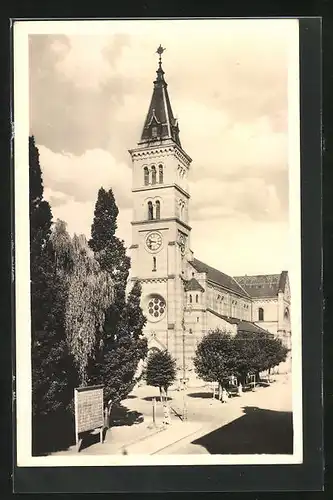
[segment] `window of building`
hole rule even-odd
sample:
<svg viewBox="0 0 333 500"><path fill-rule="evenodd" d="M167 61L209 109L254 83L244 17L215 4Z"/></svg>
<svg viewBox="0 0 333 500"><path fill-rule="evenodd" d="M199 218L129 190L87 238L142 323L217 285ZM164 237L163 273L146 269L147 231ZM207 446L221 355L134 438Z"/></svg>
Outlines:
<svg viewBox="0 0 333 500"><path fill-rule="evenodd" d="M144 185L149 185L149 172L148 167L144 167Z"/></svg>
<svg viewBox="0 0 333 500"><path fill-rule="evenodd" d="M183 219L184 213L185 204L181 199L179 202L179 215L181 220Z"/></svg>
<svg viewBox="0 0 333 500"><path fill-rule="evenodd" d="M156 271L156 257L153 257L153 267L152 271Z"/></svg>
<svg viewBox="0 0 333 500"><path fill-rule="evenodd" d="M151 201L149 201L148 204L148 220L153 220L153 205Z"/></svg>
<svg viewBox="0 0 333 500"><path fill-rule="evenodd" d="M264 321L264 312L263 308L259 308L258 311L258 320L260 321Z"/></svg>
<svg viewBox="0 0 333 500"><path fill-rule="evenodd" d="M189 300L191 304L192 302L192 296L190 293Z"/></svg>
<svg viewBox="0 0 333 500"><path fill-rule="evenodd" d="M163 166L161 165L159 165L159 183L163 183Z"/></svg>
<svg viewBox="0 0 333 500"><path fill-rule="evenodd" d="M152 183L152 184L156 184L156 168L157 167L153 166L151 167Z"/></svg>
<svg viewBox="0 0 333 500"><path fill-rule="evenodd" d="M155 204L156 208L156 219L160 219L160 202L158 199Z"/></svg>
<svg viewBox="0 0 333 500"><path fill-rule="evenodd" d="M156 126L153 126L152 129L152 137L157 137L158 130Z"/></svg>
<svg viewBox="0 0 333 500"><path fill-rule="evenodd" d="M200 318L198 316L197 318L197 322L199 322Z"/></svg>
<svg viewBox="0 0 333 500"><path fill-rule="evenodd" d="M197 293L196 295L196 303L200 302L199 301L199 297Z"/></svg>
<svg viewBox="0 0 333 500"><path fill-rule="evenodd" d="M157 295L153 294L155 295L150 296L150 300L149 300L147 309L149 314L155 321L162 317L164 314L166 309L166 305L165 301L162 296Z"/></svg>

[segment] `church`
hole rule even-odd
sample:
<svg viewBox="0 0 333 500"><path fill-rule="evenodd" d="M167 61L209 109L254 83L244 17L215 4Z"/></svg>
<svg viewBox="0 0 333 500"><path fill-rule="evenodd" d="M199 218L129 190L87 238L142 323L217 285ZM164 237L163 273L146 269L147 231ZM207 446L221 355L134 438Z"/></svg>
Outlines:
<svg viewBox="0 0 333 500"><path fill-rule="evenodd" d="M157 51L159 55L159 62L151 100L140 139L136 148L129 150L132 161L132 185L133 207L131 258L132 268L132 280L139 280L142 286L142 308L148 320L144 332L148 340L149 350L167 349L177 361L177 366L189 382L196 379L193 367L193 358L197 343L212 329L219 328L235 334L239 331L253 332L265 330L280 338L289 349L291 344L290 306L291 302L288 272L283 270L280 274L251 276L230 276L197 259L191 245L191 227L189 217L190 194L188 182L192 159L181 145L179 125L173 114L161 60L161 55L164 49L160 46Z"/></svg>

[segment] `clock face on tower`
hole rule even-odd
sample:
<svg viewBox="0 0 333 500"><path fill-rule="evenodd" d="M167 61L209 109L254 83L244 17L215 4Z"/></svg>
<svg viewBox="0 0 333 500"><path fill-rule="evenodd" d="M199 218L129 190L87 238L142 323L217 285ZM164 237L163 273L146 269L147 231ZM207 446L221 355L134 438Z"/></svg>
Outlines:
<svg viewBox="0 0 333 500"><path fill-rule="evenodd" d="M157 232L151 232L147 235L146 240L146 246L148 250L152 252L156 252L160 250L163 241L162 238L161 234Z"/></svg>

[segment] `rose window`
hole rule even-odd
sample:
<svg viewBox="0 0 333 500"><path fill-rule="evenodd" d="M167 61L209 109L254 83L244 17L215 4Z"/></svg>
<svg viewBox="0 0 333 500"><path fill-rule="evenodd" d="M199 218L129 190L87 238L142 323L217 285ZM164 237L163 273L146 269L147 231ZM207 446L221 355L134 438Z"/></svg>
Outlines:
<svg viewBox="0 0 333 500"><path fill-rule="evenodd" d="M156 320L164 315L165 309L166 309L166 305L165 301L162 297L155 295L157 296L152 296L149 298L148 305L148 312L150 316Z"/></svg>

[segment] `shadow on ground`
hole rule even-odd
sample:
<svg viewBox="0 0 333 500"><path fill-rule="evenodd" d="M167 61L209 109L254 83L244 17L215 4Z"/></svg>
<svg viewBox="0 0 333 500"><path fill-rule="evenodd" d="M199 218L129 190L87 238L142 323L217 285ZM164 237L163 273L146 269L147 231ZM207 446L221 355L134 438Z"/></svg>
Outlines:
<svg viewBox="0 0 333 500"><path fill-rule="evenodd" d="M146 396L148 397L143 397L142 400L149 401L153 401L153 399L156 399L157 402L160 402L160 398L155 396L156 397L150 396ZM167 398L163 398L164 402L166 400L169 401L170 401L174 398L168 397Z"/></svg>
<svg viewBox="0 0 333 500"><path fill-rule="evenodd" d="M114 407L112 410L110 418L110 428L114 427L127 426L131 426L143 422L144 418L142 413L132 410L130 410L125 406L121 404ZM99 433L89 432L82 435L82 440L80 448L80 451L91 446L92 445L100 442L100 438ZM105 428L103 432L103 439L104 441L107 429Z"/></svg>
<svg viewBox="0 0 333 500"><path fill-rule="evenodd" d="M45 456L53 452L67 450L71 445L75 444L75 434L74 415L69 411L60 411L47 415L33 418L32 427L32 456Z"/></svg>
<svg viewBox="0 0 333 500"><path fill-rule="evenodd" d="M137 411L128 409L125 405L120 405L116 406L112 409L110 420L110 427L123 426L129 426L143 422L143 414Z"/></svg>
<svg viewBox="0 0 333 500"><path fill-rule="evenodd" d="M204 447L211 454L293 454L293 435L292 412L283 412L264 409L248 406L243 408L244 415L232 422L211 432L191 443Z"/></svg>
<svg viewBox="0 0 333 500"><path fill-rule="evenodd" d="M213 399L213 393L207 392L197 392L193 393L188 393L187 396L193 398L211 399Z"/></svg>

